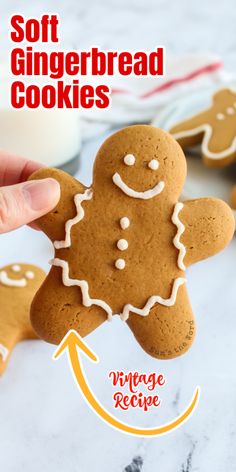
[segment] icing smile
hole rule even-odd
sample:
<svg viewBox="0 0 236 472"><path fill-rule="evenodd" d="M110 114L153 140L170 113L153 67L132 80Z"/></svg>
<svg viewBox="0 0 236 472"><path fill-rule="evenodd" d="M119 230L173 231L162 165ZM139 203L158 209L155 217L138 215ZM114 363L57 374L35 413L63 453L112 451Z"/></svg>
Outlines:
<svg viewBox="0 0 236 472"><path fill-rule="evenodd" d="M18 279L13 279L9 277L6 271L2 270L1 272L0 270L0 284L11 287L26 287L27 285L27 279L29 279L29 280L34 278L34 273L31 271L27 271L22 278ZM20 266L16 265L15 265L11 267L14 272L18 272L21 270Z"/></svg>
<svg viewBox="0 0 236 472"><path fill-rule="evenodd" d="M0 274L0 282L4 285L20 287L25 287L27 284L27 282L25 278L17 279L11 279L7 274L5 271L1 271Z"/></svg>
<svg viewBox="0 0 236 472"><path fill-rule="evenodd" d="M143 199L150 199L160 194L163 190L165 186L165 182L161 181L154 186L154 187L143 192L136 191L128 186L122 179L119 173L115 173L112 178L114 184L118 187L127 195L134 198Z"/></svg>

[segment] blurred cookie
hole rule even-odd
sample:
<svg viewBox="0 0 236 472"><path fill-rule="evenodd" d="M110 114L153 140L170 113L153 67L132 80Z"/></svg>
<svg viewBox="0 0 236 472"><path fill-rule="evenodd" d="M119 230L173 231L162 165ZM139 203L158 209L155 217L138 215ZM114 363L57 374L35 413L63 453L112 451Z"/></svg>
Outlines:
<svg viewBox="0 0 236 472"><path fill-rule="evenodd" d="M183 149L191 147L200 144L204 162L209 166L216 167L226 166L236 159L236 92L230 89L222 89L213 95L211 107L177 124L169 130L170 132L179 143Z"/></svg>
<svg viewBox="0 0 236 472"><path fill-rule="evenodd" d="M19 341L27 339L35 339L37 337L31 325L29 315L31 302L36 292L45 278L45 274L43 270L31 264L21 264L17 263L3 267L0 271L0 376L6 368L7 361L14 347Z"/></svg>

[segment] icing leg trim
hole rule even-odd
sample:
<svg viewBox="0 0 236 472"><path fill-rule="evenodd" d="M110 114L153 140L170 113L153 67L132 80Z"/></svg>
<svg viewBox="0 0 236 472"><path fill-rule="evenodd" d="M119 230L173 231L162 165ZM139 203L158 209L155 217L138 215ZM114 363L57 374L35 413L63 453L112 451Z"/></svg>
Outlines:
<svg viewBox="0 0 236 472"><path fill-rule="evenodd" d="M112 311L108 304L102 300L90 298L89 291L89 287L87 281L83 280L73 279L69 277L69 266L68 262L58 258L56 258L51 261L52 265L62 267L62 281L65 286L77 286L81 288L82 296L82 304L87 307L91 307L89 306L94 305L100 306L103 310L104 309L108 316L108 320L112 320Z"/></svg>
<svg viewBox="0 0 236 472"><path fill-rule="evenodd" d="M176 301L178 290L181 285L182 285L186 282L186 278L180 278L180 277L175 279L173 284L172 291L170 298L166 299L164 299L160 296L159 295L150 297L145 305L142 309L137 308L134 306L130 304L125 305L125 306L121 315L120 314L120 318L124 321L128 319L130 312L137 314L141 316L148 316L151 309L152 309L154 305L158 303L165 306L169 307L174 305Z"/></svg>
<svg viewBox="0 0 236 472"><path fill-rule="evenodd" d="M112 310L110 306L104 301L99 299L94 299L90 298L89 291L89 287L87 281L83 280L73 279L69 277L69 265L67 261L57 258L56 258L51 261L52 265L62 268L62 281L65 286L77 286L81 288L82 296L82 304L87 307L94 305L100 306L107 314L109 322L112 318ZM179 287L186 282L186 278L178 278L174 280L174 281L170 298L164 299L159 295L150 297L145 305L142 309L135 307L130 304L125 305L120 317L122 321L127 321L130 312L135 313L141 316L147 316L154 305L158 303L167 306L172 306L175 304L178 291Z"/></svg>

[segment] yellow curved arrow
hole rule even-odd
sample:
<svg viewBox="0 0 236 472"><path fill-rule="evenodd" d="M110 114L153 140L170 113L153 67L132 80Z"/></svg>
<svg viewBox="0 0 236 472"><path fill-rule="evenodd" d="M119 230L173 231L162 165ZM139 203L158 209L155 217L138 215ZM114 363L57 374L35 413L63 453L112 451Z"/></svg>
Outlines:
<svg viewBox="0 0 236 472"><path fill-rule="evenodd" d="M99 359L75 330L70 330L63 339L53 355L53 359L56 360L67 350L71 370L75 380L84 398L88 404L102 420L117 429L126 433L133 435L147 437L166 434L179 426L187 420L193 412L197 405L199 399L200 391L199 387L196 388L194 395L189 405L184 412L172 421L164 425L152 428L142 428L134 427L117 419L104 408L97 399L91 390L88 384L83 368L79 353L77 349L78 348L91 360L98 363Z"/></svg>

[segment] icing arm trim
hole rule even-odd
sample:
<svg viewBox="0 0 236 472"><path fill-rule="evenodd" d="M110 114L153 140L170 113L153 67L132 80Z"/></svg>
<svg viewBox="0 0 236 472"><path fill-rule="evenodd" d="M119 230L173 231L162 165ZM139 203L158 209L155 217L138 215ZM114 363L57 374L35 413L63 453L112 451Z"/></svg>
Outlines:
<svg viewBox="0 0 236 472"><path fill-rule="evenodd" d="M80 222L84 217L84 210L82 206L82 202L84 201L91 200L93 195L93 193L91 189L86 189L84 193L80 195L80 193L75 195L74 200L77 212L76 216L73 218L68 220L65 225L65 240L58 241L54 241L54 246L56 249L67 248L71 246L71 228L76 224Z"/></svg>
<svg viewBox="0 0 236 472"><path fill-rule="evenodd" d="M178 260L177 261L178 267L182 270L186 270L186 267L183 261L186 254L186 249L183 243L180 242L180 238L184 232L185 231L185 227L179 218L179 213L183 208L184 207L183 203L179 202L177 203L176 203L172 217L172 221L175 225L177 228L177 233L174 238L173 241L174 246L179 250Z"/></svg>

